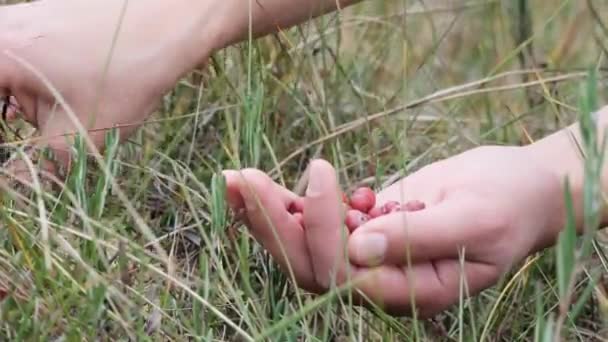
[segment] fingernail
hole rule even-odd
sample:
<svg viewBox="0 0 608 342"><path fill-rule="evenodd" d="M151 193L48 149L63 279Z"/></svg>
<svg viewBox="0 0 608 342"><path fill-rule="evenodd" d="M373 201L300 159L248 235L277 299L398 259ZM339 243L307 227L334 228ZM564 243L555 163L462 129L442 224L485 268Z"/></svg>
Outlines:
<svg viewBox="0 0 608 342"><path fill-rule="evenodd" d="M222 173L225 179L226 183L226 192L225 197L231 210L236 213L242 210L244 206L244 200L241 194L237 185L237 180L238 175L236 171L230 170L223 170Z"/></svg>
<svg viewBox="0 0 608 342"><path fill-rule="evenodd" d="M356 234L352 237L352 241L357 263L359 263L368 266L373 266L382 263L384 260L387 248L387 239L383 234L377 233L368 233L364 234Z"/></svg>
<svg viewBox="0 0 608 342"><path fill-rule="evenodd" d="M322 177L319 177L318 172L316 172L315 162L313 161L310 167L308 178L308 183L306 193L306 195L310 197L314 197L322 193L323 189L323 181Z"/></svg>

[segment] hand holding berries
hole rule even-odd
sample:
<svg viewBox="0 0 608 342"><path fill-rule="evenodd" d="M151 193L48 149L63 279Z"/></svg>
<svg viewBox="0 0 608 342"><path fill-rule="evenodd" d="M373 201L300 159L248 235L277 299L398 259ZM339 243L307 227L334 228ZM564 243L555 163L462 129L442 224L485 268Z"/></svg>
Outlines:
<svg viewBox="0 0 608 342"><path fill-rule="evenodd" d="M516 263L531 253L550 245L563 225L563 218L556 214L564 207L560 178L548 171L531 150L501 147L485 147L472 150L425 167L376 193L370 189L358 189L348 194L342 193L335 168L326 161L316 160L311 163L308 187L304 196L300 196L273 181L268 175L259 170L226 171L228 201L233 209L245 208L246 224L254 238L270 253L283 271L305 290L322 294L337 286L356 283L352 296L354 302L364 304L370 301L392 314L409 315L416 308L418 317L428 317L460 301L463 277L472 296L493 284ZM400 211L407 211L407 220L401 215Z"/></svg>

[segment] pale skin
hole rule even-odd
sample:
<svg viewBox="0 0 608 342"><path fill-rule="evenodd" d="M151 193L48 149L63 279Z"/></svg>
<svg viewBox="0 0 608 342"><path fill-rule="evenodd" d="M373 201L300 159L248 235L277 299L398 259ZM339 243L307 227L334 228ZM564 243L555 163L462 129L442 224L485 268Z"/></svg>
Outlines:
<svg viewBox="0 0 608 342"><path fill-rule="evenodd" d="M464 273L471 296L490 286L522 259L553 244L564 222L563 177L569 176L574 192L578 229L582 230L582 165L568 132L580 141L577 124L569 127L527 146L477 148L427 166L379 192L379 201L416 199L427 202L426 210L407 213L395 213L366 223L349 236L342 224L342 209L335 169L328 163L319 159L311 163L310 183L305 196L304 229L286 209L296 194L277 184L261 170L226 170L229 204L236 210L243 209L249 230L290 276L288 263L299 287L317 293L325 293L333 285L344 284L349 273L359 280L353 292L356 298L367 297L393 315L412 314L412 295L420 316L427 318L458 302L460 276L459 253L464 253ZM249 16L247 0L164 0L130 1L107 76L103 79L105 63L123 1L117 0L42 0L34 3L0 7L0 96L13 95L10 114L20 113L39 129L39 134L64 164L70 162L65 141L58 135L75 132L75 126L60 103L37 75L43 75L61 95L83 126L89 129L100 129L122 124L121 139L129 137L156 107L162 95L171 89L182 75L206 62L211 53L248 38ZM355 3L351 1L319 0L252 0L253 29L255 38L300 23L310 18ZM96 148L103 149L103 132L90 135ZM608 108L597 113L601 128L608 120ZM12 170L22 170L18 161L8 166ZM407 251L412 267L408 268Z"/></svg>

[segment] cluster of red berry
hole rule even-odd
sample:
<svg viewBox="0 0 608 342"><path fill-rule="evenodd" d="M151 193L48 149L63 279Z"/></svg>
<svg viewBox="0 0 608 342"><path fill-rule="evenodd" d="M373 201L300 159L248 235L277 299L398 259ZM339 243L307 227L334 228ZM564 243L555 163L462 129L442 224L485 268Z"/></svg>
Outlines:
<svg viewBox="0 0 608 342"><path fill-rule="evenodd" d="M423 202L416 200L409 201L403 204L397 201L389 201L381 206L376 207L376 194L370 187L360 187L355 190L349 198L346 194L342 193L342 200L346 208L345 224L351 232L366 222L377 217L400 211L415 211L424 209L425 205ZM303 225L303 200L300 198L293 202L289 208L289 212Z"/></svg>

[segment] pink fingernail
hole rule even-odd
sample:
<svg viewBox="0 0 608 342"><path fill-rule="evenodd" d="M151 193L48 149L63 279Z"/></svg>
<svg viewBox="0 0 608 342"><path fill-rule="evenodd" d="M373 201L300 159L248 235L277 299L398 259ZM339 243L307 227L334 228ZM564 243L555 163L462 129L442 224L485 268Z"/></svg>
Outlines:
<svg viewBox="0 0 608 342"><path fill-rule="evenodd" d="M388 247L388 242L384 234L378 233L368 233L364 234L354 234L351 243L354 248L357 263L366 266L375 266L382 263L384 261L386 252Z"/></svg>

